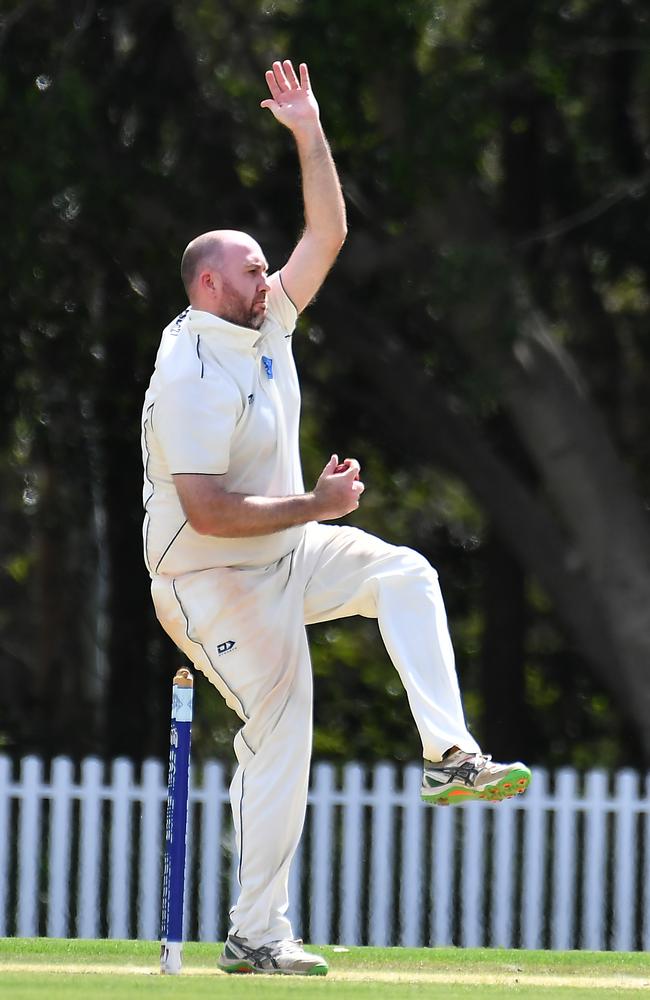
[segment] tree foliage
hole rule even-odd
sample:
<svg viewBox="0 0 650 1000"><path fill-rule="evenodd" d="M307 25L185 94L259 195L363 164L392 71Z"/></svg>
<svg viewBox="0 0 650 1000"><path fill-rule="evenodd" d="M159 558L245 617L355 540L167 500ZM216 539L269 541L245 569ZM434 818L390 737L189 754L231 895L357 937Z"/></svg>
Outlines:
<svg viewBox="0 0 650 1000"><path fill-rule="evenodd" d="M302 225L296 157L289 136L261 109L264 68L283 54L307 61L343 182L349 211L350 239L318 300L301 319L296 348L304 389L303 456L309 483L332 450L360 457L368 490L354 523L423 551L440 570L468 714L487 750L545 761L608 764L649 760L650 569L647 375L650 16L641 0L536 1L452 0L336 5L331 1L151 0L63 3L23 0L0 13L4 337L0 343L0 667L3 695L0 730L8 747L49 753L164 754L170 678L178 657L154 620L140 549L139 413L161 327L184 305L177 273L181 249L200 230L229 226L253 232L276 267L286 258ZM316 689L316 751L331 757L418 757L419 746L402 691L371 622L347 621L311 629ZM234 724L206 684L200 686L195 745L202 754L225 751Z"/></svg>

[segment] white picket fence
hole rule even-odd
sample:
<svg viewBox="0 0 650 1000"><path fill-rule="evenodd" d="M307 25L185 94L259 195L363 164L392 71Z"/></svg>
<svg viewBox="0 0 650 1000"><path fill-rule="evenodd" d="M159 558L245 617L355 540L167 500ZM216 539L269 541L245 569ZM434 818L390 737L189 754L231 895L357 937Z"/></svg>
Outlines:
<svg viewBox="0 0 650 1000"><path fill-rule="evenodd" d="M425 807L419 799L420 766L379 765L370 770L353 763L341 769L318 763L313 769L307 824L290 880L294 931L312 942L385 945L446 945L570 949L650 950L650 778L627 770L616 773L536 770L527 795L498 805L475 803L453 808ZM155 939L159 932L161 868L166 777L164 764L148 760L139 770L122 758L108 768L92 757L76 767L65 757L54 760L48 773L39 758L27 757L16 768L9 758L0 756L0 936L102 937ZM210 762L192 776L186 905L187 937L221 941L227 929L227 910L238 894L227 789L230 773L219 762Z"/></svg>

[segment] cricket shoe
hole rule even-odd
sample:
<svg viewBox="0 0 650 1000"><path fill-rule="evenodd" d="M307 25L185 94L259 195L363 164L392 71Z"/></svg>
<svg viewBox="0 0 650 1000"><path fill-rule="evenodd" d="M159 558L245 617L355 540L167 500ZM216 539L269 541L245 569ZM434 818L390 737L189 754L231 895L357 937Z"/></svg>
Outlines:
<svg viewBox="0 0 650 1000"><path fill-rule="evenodd" d="M286 940L274 941L258 947L252 947L246 938L229 935L225 943L223 951L218 960L219 967L226 973L244 974L248 973L294 975L327 975L328 965L323 957L308 952L303 949L301 940Z"/></svg>
<svg viewBox="0 0 650 1000"><path fill-rule="evenodd" d="M421 796L424 801L440 805L459 804L472 799L478 799L496 802L523 793L529 785L531 774L530 769L520 762L506 763L493 762L490 756L457 750L438 762L425 761Z"/></svg>

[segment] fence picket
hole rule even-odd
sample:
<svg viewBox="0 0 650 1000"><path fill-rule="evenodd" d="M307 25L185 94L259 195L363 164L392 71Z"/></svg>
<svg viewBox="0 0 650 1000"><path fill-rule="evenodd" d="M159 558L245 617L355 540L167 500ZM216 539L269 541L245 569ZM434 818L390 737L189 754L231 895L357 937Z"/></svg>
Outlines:
<svg viewBox="0 0 650 1000"><path fill-rule="evenodd" d="M132 765L130 761L121 758L114 761L112 771L112 810L110 844L109 913L109 936L115 938L127 938L129 934L129 907L130 873L129 828L131 807L130 798L132 779Z"/></svg>
<svg viewBox="0 0 650 1000"><path fill-rule="evenodd" d="M22 937L32 937L38 935L38 909L39 871L38 867L39 851L38 847L41 806L39 791L42 779L42 763L37 757L28 757L23 760L21 772L21 804L19 822L18 840L21 848L18 861L18 897L17 934Z"/></svg>
<svg viewBox="0 0 650 1000"><path fill-rule="evenodd" d="M203 804L201 833L199 927L200 940L215 941L219 936L218 926L221 903L221 836L224 791L223 784L223 766L217 762L207 762L203 769Z"/></svg>
<svg viewBox="0 0 650 1000"><path fill-rule="evenodd" d="M543 916L543 883L544 879L546 814L543 808L543 802L547 793L547 773L541 769L536 772L535 779L527 793L529 800L526 805L524 824L524 855L526 859L525 876L523 882L522 946L527 949L540 949L541 943Z"/></svg>
<svg viewBox="0 0 650 1000"><path fill-rule="evenodd" d="M515 856L515 818L517 814L513 801L499 804L494 813L492 870L493 874L493 889L491 935L489 943L494 947L506 948L515 945L513 936L515 903L514 896L514 877L515 867L512 861Z"/></svg>
<svg viewBox="0 0 650 1000"><path fill-rule="evenodd" d="M100 911L99 902L99 888L101 857L102 819L102 810L100 794L103 776L103 768L101 762L93 758L88 758L82 764L82 779L79 794L81 802L80 860L79 873L77 936L85 938L94 938L98 937Z"/></svg>
<svg viewBox="0 0 650 1000"><path fill-rule="evenodd" d="M344 768L343 796L344 800L343 815L342 909L341 924L339 939L347 945L356 945L361 943L361 934L360 930L363 844L363 806L362 802L364 774L363 770L358 764L350 764Z"/></svg>
<svg viewBox="0 0 650 1000"><path fill-rule="evenodd" d="M47 936L60 938L67 937L68 931L70 868L72 792L73 772L72 762L66 758L57 758L52 762L50 821L50 838L48 865L49 878L47 908Z"/></svg>
<svg viewBox="0 0 650 1000"><path fill-rule="evenodd" d="M393 912L393 860L394 828L391 803L394 787L394 768L388 764L379 764L374 772L371 858L369 906L369 945L378 946L390 944L390 919Z"/></svg>
<svg viewBox="0 0 650 1000"><path fill-rule="evenodd" d="M3 755L0 759L0 937L6 937L9 931L8 920L9 874L9 859L11 843L9 832L9 820L11 801L10 794L11 772L11 761Z"/></svg>
<svg viewBox="0 0 650 1000"><path fill-rule="evenodd" d="M589 950L602 950L604 946L604 907L606 880L606 853L605 802L607 791L607 776L601 771L593 771L587 775L585 801L587 806L585 827L583 895L583 917L582 948Z"/></svg>
<svg viewBox="0 0 650 1000"><path fill-rule="evenodd" d="M453 917L453 903L454 849L453 828L455 821L455 811L450 808L432 807L430 812L432 825L432 868L430 905L433 912L431 946L442 946L451 944L453 939L452 925Z"/></svg>
<svg viewBox="0 0 650 1000"><path fill-rule="evenodd" d="M627 951L633 948L633 929L636 888L634 870L634 829L637 776L630 771L621 771L617 776L615 790L615 839L614 862L616 874L613 889L613 948L618 951Z"/></svg>
<svg viewBox="0 0 650 1000"><path fill-rule="evenodd" d="M650 947L650 779L625 770L616 776L610 795L608 775L589 771L582 787L574 770L564 768L555 775L552 794L547 773L539 768L527 796L494 806L475 804L448 810L424 807L419 800L420 766L408 765L399 778L393 765L377 765L368 789L364 770L358 763L346 766L339 786L336 767L315 765L308 803L308 836L298 850L290 876L292 925L301 934L303 898L310 901L305 930L315 943L489 946L566 949L577 948L631 950ZM0 754L0 934L99 936L157 938L159 929L161 864L166 774L160 762L145 761L136 781L131 761L115 760L107 782L103 765L91 758L81 762L79 781L67 758L54 759L46 782L41 760L25 757L15 782L10 760ZM204 766L202 784L191 785L186 887L187 936L214 941L225 931L227 905L238 895L236 854L230 820L225 822L228 793L223 765L211 761ZM224 887L230 876L232 898L224 899ZM430 841L430 858L422 856Z"/></svg>
<svg viewBox="0 0 650 1000"><path fill-rule="evenodd" d="M576 814L574 806L576 798L577 785L575 772L569 769L562 769L557 776L555 789L557 805L555 813L552 889L551 947L556 950L567 950L572 947L575 917L575 882Z"/></svg>
<svg viewBox="0 0 650 1000"><path fill-rule="evenodd" d="M399 944L406 946L416 946L421 939L423 880L424 866L422 856L423 826L424 812L420 798L420 791L422 780L422 769L420 765L409 765L404 770L404 799L401 850L401 874L399 891L400 901L400 913Z"/></svg>
<svg viewBox="0 0 650 1000"><path fill-rule="evenodd" d="M328 765L319 764L314 768L315 778L312 795L312 811L311 888L310 939L318 943L326 943L330 940L332 904L332 838L333 816L332 801L334 788L333 771Z"/></svg>
<svg viewBox="0 0 650 1000"><path fill-rule="evenodd" d="M650 951L650 809L646 809L646 813L644 817L644 828L645 834L643 842L643 872L641 884L641 946L644 951ZM645 782L645 802L650 804L650 774L647 774Z"/></svg>
<svg viewBox="0 0 650 1000"><path fill-rule="evenodd" d="M146 939L155 939L159 933L161 878L161 848L153 849L153 845L161 845L164 836L162 822L162 804L165 794L163 770L161 763L154 760L144 761L142 772L142 807L140 817L139 856L138 871L138 937Z"/></svg>
<svg viewBox="0 0 650 1000"><path fill-rule="evenodd" d="M464 829L461 871L462 926L461 943L463 947L478 947L482 942L483 925L482 912L484 892L484 849L485 845L484 822L487 812L484 808L463 810Z"/></svg>

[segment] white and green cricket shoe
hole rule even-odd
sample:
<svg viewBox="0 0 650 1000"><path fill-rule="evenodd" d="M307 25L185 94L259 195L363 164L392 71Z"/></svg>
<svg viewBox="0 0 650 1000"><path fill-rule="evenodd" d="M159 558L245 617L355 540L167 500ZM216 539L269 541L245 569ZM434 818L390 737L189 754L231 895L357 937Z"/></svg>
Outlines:
<svg viewBox="0 0 650 1000"><path fill-rule="evenodd" d="M507 763L493 762L490 756L479 753L468 753L457 750L438 762L424 761L424 769L421 796L424 801L440 805L460 804L468 800L477 799L495 802L512 797L525 791L531 779L530 769L521 762Z"/></svg>
<svg viewBox="0 0 650 1000"><path fill-rule="evenodd" d="M328 965L323 957L305 951L300 940L286 940L276 941L253 948L246 939L230 934L225 943L223 951L218 960L218 965L225 973L244 974L248 973L267 974L322 976L328 973Z"/></svg>

